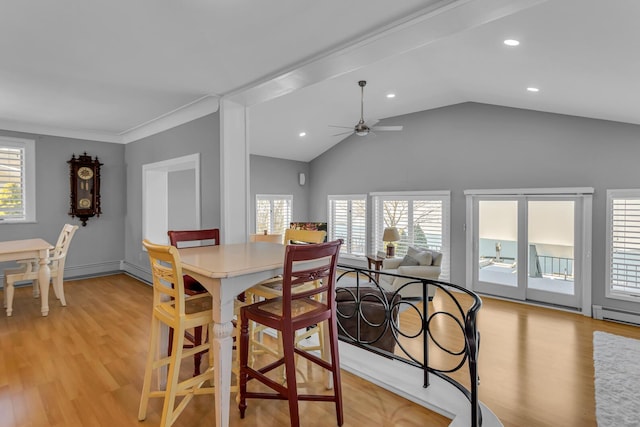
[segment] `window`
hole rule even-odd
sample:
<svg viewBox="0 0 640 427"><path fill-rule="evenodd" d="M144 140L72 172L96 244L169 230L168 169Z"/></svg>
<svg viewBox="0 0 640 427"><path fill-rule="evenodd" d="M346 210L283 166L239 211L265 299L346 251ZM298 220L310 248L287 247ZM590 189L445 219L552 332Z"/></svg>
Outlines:
<svg viewBox="0 0 640 427"><path fill-rule="evenodd" d="M366 251L366 236L367 231L366 222L367 218L366 207L366 195L351 195L345 196L338 195L334 196L329 196L329 209L328 240L344 239L344 243L341 248L341 254L345 254L357 256L364 256Z"/></svg>
<svg viewBox="0 0 640 427"><path fill-rule="evenodd" d="M266 230L270 234L283 234L290 224L292 216L292 195L256 195L256 233L262 233Z"/></svg>
<svg viewBox="0 0 640 427"><path fill-rule="evenodd" d="M440 280L449 280L449 217L450 191L427 191L420 192L373 193L373 198L375 213L373 248L374 252L385 250L382 239L384 227L397 227L400 233L401 240L396 243L396 257L401 257L406 254L408 246L416 246L432 249L443 253Z"/></svg>
<svg viewBox="0 0 640 427"><path fill-rule="evenodd" d="M607 285L606 296L621 299L632 299L637 302L640 295L640 189L635 190L607 190Z"/></svg>
<svg viewBox="0 0 640 427"><path fill-rule="evenodd" d="M35 222L35 144L33 140L4 137L0 137L0 219L4 222Z"/></svg>

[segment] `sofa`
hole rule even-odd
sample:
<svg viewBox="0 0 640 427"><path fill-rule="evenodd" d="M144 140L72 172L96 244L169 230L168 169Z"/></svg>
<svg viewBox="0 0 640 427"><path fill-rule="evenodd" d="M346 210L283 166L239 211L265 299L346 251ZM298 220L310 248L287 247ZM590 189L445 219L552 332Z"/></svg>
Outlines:
<svg viewBox="0 0 640 427"><path fill-rule="evenodd" d="M394 324L398 324L399 305L401 297L388 292L381 293L377 288L369 287L337 287L336 292L337 318L339 335L344 336L348 343L353 339L376 347L391 353L395 352L396 342L392 329ZM360 335L358 337L358 322Z"/></svg>
<svg viewBox="0 0 640 427"><path fill-rule="evenodd" d="M437 280L441 272L441 266L443 254L434 250L409 246L407 253L404 257L388 258L383 260L381 272L403 275L407 276ZM408 279L390 276L381 274L379 284L385 291L394 292L398 290L405 284L412 281ZM422 287L418 284L412 284L401 290L400 294L402 298L422 298ZM431 298L435 295L435 286L430 286L428 290L428 297Z"/></svg>

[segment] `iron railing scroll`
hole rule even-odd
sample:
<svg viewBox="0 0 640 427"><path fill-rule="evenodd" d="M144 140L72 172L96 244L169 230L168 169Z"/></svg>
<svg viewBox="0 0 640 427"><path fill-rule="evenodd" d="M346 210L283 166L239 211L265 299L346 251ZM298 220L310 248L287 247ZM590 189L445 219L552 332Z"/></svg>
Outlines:
<svg viewBox="0 0 640 427"><path fill-rule="evenodd" d="M434 280L400 275L343 265L339 265L340 273L337 280L336 297L338 309L339 336L341 340L388 358L400 361L421 369L423 373L423 387L429 387L429 375L435 375L454 386L469 400L471 409L471 427L482 426L482 416L478 396L479 379L478 358L480 339L476 318L483 302L478 295L458 285ZM464 367L468 367L468 388L452 377L465 381ZM390 285L395 279L401 279L402 286L394 290Z"/></svg>

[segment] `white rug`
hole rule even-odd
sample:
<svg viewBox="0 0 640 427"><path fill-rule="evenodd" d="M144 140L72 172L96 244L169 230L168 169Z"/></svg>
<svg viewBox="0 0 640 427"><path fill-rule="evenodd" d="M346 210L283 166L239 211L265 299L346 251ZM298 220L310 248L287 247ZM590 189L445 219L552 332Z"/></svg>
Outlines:
<svg viewBox="0 0 640 427"><path fill-rule="evenodd" d="M598 331L594 335L594 359L596 414L598 427L635 427L640 426L640 341L633 339Z"/></svg>

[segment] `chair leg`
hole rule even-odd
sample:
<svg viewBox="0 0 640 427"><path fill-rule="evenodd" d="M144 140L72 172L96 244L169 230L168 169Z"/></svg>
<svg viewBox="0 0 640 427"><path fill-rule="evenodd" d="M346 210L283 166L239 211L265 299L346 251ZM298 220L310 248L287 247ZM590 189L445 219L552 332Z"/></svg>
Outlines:
<svg viewBox="0 0 640 427"><path fill-rule="evenodd" d="M285 372L287 388L287 394L289 405L290 419L291 427L299 427L300 423L299 416L296 371L296 359L294 350L295 344L295 331L285 329L282 334L283 338L283 352L285 360Z"/></svg>
<svg viewBox="0 0 640 427"><path fill-rule="evenodd" d="M200 370L200 365L203 352L199 352L194 354L194 376L200 375L201 371ZM194 346L198 346L202 344L202 336L203 328L200 326L194 328Z"/></svg>
<svg viewBox="0 0 640 427"><path fill-rule="evenodd" d="M249 332L249 320L241 314L240 336L239 349L240 368L238 382L239 380L239 387L238 406L241 419L244 419L245 413L247 407L246 402L247 383L248 377L247 371L248 367L248 358L250 341Z"/></svg>
<svg viewBox="0 0 640 427"><path fill-rule="evenodd" d="M147 409L151 391L151 384L154 362L157 356L160 321L153 316L151 323L151 328L149 342L149 347L147 357L144 377L141 397L138 415L138 420L143 422L146 418Z"/></svg>
<svg viewBox="0 0 640 427"><path fill-rule="evenodd" d="M6 310L6 314L8 317L12 316L12 310L14 294L14 283L11 281L6 281L5 284L4 294Z"/></svg>
<svg viewBox="0 0 640 427"><path fill-rule="evenodd" d="M32 288L33 298L39 298L40 296L40 290L39 281L36 279L34 279L32 283Z"/></svg>
<svg viewBox="0 0 640 427"><path fill-rule="evenodd" d="M53 278L54 288L55 289L57 288L58 295L57 295L60 302L62 306L66 306L67 305L64 293L64 288L63 277L60 273Z"/></svg>
<svg viewBox="0 0 640 427"><path fill-rule="evenodd" d="M331 358L333 385L336 409L337 425L342 426L344 420L342 396L340 367L338 351L337 324L335 318L328 320L329 337L330 343L330 356Z"/></svg>
<svg viewBox="0 0 640 427"><path fill-rule="evenodd" d="M167 379L167 384L160 426L163 427L170 427L175 420L175 407L176 395L178 387L180 368L182 357L184 342L185 329L181 328L174 334L173 341L173 351L169 363Z"/></svg>

